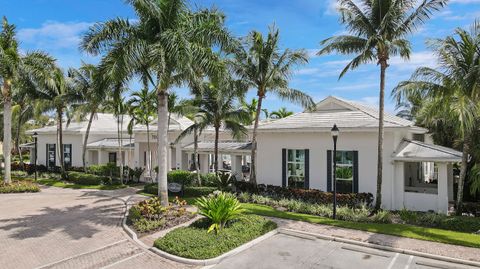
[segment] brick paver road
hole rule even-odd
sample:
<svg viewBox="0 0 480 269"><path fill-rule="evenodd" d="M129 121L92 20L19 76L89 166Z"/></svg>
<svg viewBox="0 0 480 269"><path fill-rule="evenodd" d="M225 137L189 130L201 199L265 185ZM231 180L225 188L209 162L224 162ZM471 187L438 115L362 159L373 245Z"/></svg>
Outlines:
<svg viewBox="0 0 480 269"><path fill-rule="evenodd" d="M52 188L43 188L40 193L26 194L0 194L0 268L4 269L13 268L122 268L185 268L186 266L163 259L144 249L129 239L120 226L125 203L121 200L133 194L134 190L128 189L113 191L79 190Z"/></svg>

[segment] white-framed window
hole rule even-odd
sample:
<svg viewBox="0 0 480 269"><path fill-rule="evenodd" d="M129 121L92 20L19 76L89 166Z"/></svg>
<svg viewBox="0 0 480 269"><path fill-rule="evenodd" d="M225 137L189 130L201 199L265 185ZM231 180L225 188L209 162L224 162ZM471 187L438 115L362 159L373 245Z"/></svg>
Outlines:
<svg viewBox="0 0 480 269"><path fill-rule="evenodd" d="M288 187L299 188L305 188L305 149L287 149L286 153L287 155L286 171L287 177L287 183L286 181Z"/></svg>

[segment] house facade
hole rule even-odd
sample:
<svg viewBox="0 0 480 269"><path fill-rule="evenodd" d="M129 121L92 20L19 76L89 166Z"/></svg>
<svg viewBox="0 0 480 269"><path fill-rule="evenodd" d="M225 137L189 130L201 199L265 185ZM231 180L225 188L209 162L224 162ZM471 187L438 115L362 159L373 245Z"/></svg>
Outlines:
<svg viewBox="0 0 480 269"><path fill-rule="evenodd" d="M258 183L300 188L309 188L331 191L333 187L333 158L337 160L336 175L338 192L365 192L376 194L378 121L378 111L371 107L334 97L328 97L317 104L314 111L298 113L283 119L262 122L258 128L257 153L257 179ZM412 122L386 113L383 155L383 169L382 202L384 208L398 210L404 208L421 211L433 211L448 213L449 202L454 200L453 189L454 183L453 164L461 161L461 153L452 149L434 145L426 129L416 127ZM92 124L91 132L87 144L87 165L100 164L111 162L119 163L119 141L117 137L117 120L111 114L99 114ZM144 167L148 171L153 171L157 161L156 125L149 126L150 137L147 136L146 126L135 126L132 137L128 135L126 128L129 118L125 116L123 126L122 152L125 165L132 167ZM223 131L220 136L219 151L219 167L230 171L239 179L248 180L251 144L248 140L242 141L233 141L229 133ZM168 166L172 169L192 170L193 157L193 138L190 134L177 142L178 135L193 123L188 119L173 115L170 121L168 135L170 146L168 150ZM86 127L85 121L65 126L64 138L65 162L73 166L82 166L82 148ZM56 127L46 127L28 132L38 132L38 163L48 166L59 165L56 144ZM203 174L213 170L213 130L207 129L200 134L198 147L200 170ZM330 131L335 123L340 130L337 145L337 155L333 156L333 143ZM145 172L144 176L145 180L154 180L155 176ZM150 151L147 150L147 140L150 140Z"/></svg>

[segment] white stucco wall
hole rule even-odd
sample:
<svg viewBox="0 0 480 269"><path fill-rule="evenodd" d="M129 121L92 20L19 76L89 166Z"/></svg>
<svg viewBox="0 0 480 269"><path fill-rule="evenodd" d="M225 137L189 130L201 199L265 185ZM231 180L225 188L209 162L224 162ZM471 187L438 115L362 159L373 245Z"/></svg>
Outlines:
<svg viewBox="0 0 480 269"><path fill-rule="evenodd" d="M310 149L310 188L323 190L327 190L327 150L333 150L333 144L330 132L316 133L270 133L258 133L257 170L257 179L259 183L277 185L282 185L282 149ZM359 192L368 192L375 195L376 191L377 153L377 141L378 135L374 132L342 132L338 139L337 150L353 150L358 151L359 163ZM395 138L393 133L387 131L385 134L384 143L382 201L384 207L390 208L392 204L392 186L394 175L394 167L391 160L391 156L397 144L394 144Z"/></svg>
<svg viewBox="0 0 480 269"><path fill-rule="evenodd" d="M46 144L56 144L57 153L56 156L56 165L59 166L60 164L60 159L58 155L58 147L57 136L54 134L42 134L38 136L38 147L37 151L38 155L38 164L46 165ZM63 144L72 144L72 166L82 166L82 135L64 134L63 137Z"/></svg>

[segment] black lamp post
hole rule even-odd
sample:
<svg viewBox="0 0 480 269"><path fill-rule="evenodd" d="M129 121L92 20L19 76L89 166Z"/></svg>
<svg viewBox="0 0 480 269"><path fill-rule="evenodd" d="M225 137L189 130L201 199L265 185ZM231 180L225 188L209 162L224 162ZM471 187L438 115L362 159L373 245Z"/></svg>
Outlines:
<svg viewBox="0 0 480 269"><path fill-rule="evenodd" d="M335 123L332 129L331 128L331 133L333 140L334 145L333 156L333 219L336 219L336 209L337 205L336 188L336 149L337 139L339 134L339 130Z"/></svg>
<svg viewBox="0 0 480 269"><path fill-rule="evenodd" d="M38 133L36 132L34 132L32 136L33 136L35 145L34 150L34 172L35 176L34 177L36 182L37 180L37 143Z"/></svg>

